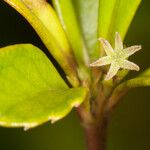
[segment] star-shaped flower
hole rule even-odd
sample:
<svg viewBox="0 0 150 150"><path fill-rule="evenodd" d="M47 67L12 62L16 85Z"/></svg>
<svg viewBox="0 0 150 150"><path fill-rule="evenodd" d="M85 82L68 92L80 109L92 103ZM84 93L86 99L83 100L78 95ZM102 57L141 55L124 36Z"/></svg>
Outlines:
<svg viewBox="0 0 150 150"><path fill-rule="evenodd" d="M139 66L134 63L127 60L129 56L130 56L141 49L141 46L139 45L132 46L124 49L123 46L122 40L118 32L117 31L115 38L115 49L113 49L109 42L106 40L102 38L99 39L102 44L103 47L105 52L106 52L107 56L102 57L98 59L98 60L91 64L89 65L93 67L98 66L102 66L106 65L111 64L110 68L105 78L105 80L108 80L114 77L117 73L120 68L125 69L139 71Z"/></svg>

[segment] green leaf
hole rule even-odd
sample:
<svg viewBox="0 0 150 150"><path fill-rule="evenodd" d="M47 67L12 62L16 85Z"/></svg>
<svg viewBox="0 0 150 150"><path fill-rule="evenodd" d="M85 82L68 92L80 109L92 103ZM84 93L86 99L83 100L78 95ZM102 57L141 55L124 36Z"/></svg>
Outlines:
<svg viewBox="0 0 150 150"><path fill-rule="evenodd" d="M147 70L142 73L142 74L137 77L124 82L123 83L119 85L118 90L120 89L121 90L133 88L146 86L150 86L150 69L147 69Z"/></svg>
<svg viewBox="0 0 150 150"><path fill-rule="evenodd" d="M73 85L77 85L78 80L77 80L75 68L75 64L70 47L64 31L58 18L55 12L51 6L44 0L2 0L6 2L14 8L27 19L27 20L32 26L38 34L46 46L53 56L64 70L70 79L72 83L73 81Z"/></svg>
<svg viewBox="0 0 150 150"><path fill-rule="evenodd" d="M86 95L86 89L81 87L75 88L70 89L63 80L60 76L55 68L49 60L42 51L32 45L28 44L22 44L18 45L10 46L0 49L0 125L4 126L13 127L24 127L25 129L34 127L47 121L50 120L53 122L58 120L67 115L74 106L76 107L80 105L83 101Z"/></svg>
<svg viewBox="0 0 150 150"><path fill-rule="evenodd" d="M87 53L87 51L81 30L79 24L77 20L77 15L76 17L75 9L73 6L72 0L53 0L53 3L58 15L63 27L66 32L66 34L74 52L75 57L78 64L78 74L80 79L82 80L86 80L90 82L90 73L88 69L89 65L89 57Z"/></svg>
<svg viewBox="0 0 150 150"><path fill-rule="evenodd" d="M149 68L137 77L132 79L130 79L126 81L125 81L117 86L114 90L110 99L108 103L107 110L110 110L115 107L118 103L121 97L127 93L130 89L139 87L143 87L150 86L150 68Z"/></svg>
<svg viewBox="0 0 150 150"><path fill-rule="evenodd" d="M123 40L125 36L131 22L138 7L141 1L142 0L100 0L99 3L99 36L105 38L111 42L113 45L113 41L115 33L115 32L119 32Z"/></svg>
<svg viewBox="0 0 150 150"><path fill-rule="evenodd" d="M91 61L92 61L98 58L100 54L98 46L98 37L97 33L98 17L98 6L99 0L72 0L73 5L78 19L79 24L81 27L85 41L88 51Z"/></svg>
<svg viewBox="0 0 150 150"><path fill-rule="evenodd" d="M78 63L78 64L83 66L84 65L89 63L88 60L86 52L86 48L85 45L80 28L77 20L77 16L76 16L74 8L72 2L72 0L53 0L53 3L58 15L64 29L65 30L68 37L68 39L74 51L75 56Z"/></svg>

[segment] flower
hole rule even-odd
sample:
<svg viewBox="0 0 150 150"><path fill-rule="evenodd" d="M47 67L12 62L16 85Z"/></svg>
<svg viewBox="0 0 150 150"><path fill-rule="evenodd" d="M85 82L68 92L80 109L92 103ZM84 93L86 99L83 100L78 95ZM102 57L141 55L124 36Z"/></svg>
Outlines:
<svg viewBox="0 0 150 150"><path fill-rule="evenodd" d="M109 80L115 76L120 68L125 69L139 71L139 66L134 63L127 60L129 56L130 56L141 49L141 45L137 45L126 48L123 48L123 43L121 38L118 32L116 32L115 41L115 49L112 48L112 47L108 41L102 38L99 38L100 42L101 42L105 52L107 56L102 57L100 58L96 61L90 64L90 66L94 67L107 65L110 64L110 68L105 78L105 80Z"/></svg>

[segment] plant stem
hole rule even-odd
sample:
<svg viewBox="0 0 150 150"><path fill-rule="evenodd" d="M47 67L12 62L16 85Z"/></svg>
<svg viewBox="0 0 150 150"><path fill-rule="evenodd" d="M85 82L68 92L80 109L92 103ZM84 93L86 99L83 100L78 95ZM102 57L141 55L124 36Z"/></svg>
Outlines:
<svg viewBox="0 0 150 150"><path fill-rule="evenodd" d="M101 125L92 125L84 128L86 141L87 146L87 150L106 150L106 142L107 130L107 126L108 122L106 118L105 117L101 123Z"/></svg>
<svg viewBox="0 0 150 150"><path fill-rule="evenodd" d="M105 112L106 102L107 102L106 98L103 93L103 88L99 87L96 93L98 93L94 101L92 98L91 101L87 98L91 103L90 102L90 107L88 110L87 108L84 104L77 108L78 116L79 114L80 121L83 126L84 132L85 132L85 136L87 148L87 150L106 150L106 144L107 128L109 117L110 116L106 113Z"/></svg>

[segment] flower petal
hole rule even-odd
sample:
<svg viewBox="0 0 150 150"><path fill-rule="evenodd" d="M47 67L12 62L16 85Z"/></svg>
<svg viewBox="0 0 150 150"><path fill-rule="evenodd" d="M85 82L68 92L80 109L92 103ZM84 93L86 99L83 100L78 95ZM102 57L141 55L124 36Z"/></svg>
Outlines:
<svg viewBox="0 0 150 150"><path fill-rule="evenodd" d="M112 47L108 41L102 38L99 38L100 41L107 55L110 55L108 56L113 55L111 54L115 52L114 51Z"/></svg>
<svg viewBox="0 0 150 150"><path fill-rule="evenodd" d="M105 78L105 80L109 80L114 77L117 73L120 67L115 63L112 63L108 72Z"/></svg>
<svg viewBox="0 0 150 150"><path fill-rule="evenodd" d="M141 48L141 45L134 45L136 46L132 46L125 49L123 50L127 52L128 57L135 53L136 52L140 50L141 50L142 46Z"/></svg>
<svg viewBox="0 0 150 150"><path fill-rule="evenodd" d="M115 50L122 50L123 48L123 43L120 35L117 31L116 33L115 38Z"/></svg>
<svg viewBox="0 0 150 150"><path fill-rule="evenodd" d="M140 70L139 66L134 63L127 60L123 60L125 61L122 63L123 64L119 66L122 68L132 70L139 71Z"/></svg>
<svg viewBox="0 0 150 150"><path fill-rule="evenodd" d="M106 65L111 63L111 57L109 56L104 56L106 57L102 57L96 61L90 64L90 66L101 66Z"/></svg>

